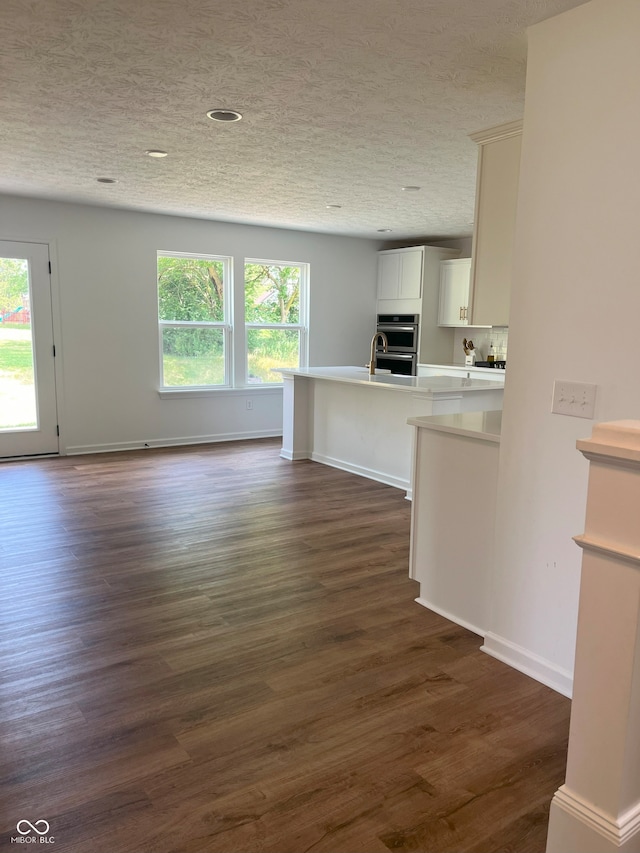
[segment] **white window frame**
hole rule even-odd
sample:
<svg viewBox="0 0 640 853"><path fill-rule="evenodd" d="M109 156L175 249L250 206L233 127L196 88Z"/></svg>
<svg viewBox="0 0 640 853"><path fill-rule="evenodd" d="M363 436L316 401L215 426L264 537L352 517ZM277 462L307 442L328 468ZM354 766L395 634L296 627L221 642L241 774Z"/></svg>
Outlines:
<svg viewBox="0 0 640 853"><path fill-rule="evenodd" d="M272 324L244 322L244 339L243 343L244 357L244 373L243 382L244 386L254 389L262 387L267 388L282 384L283 380L277 380L273 383L255 384L249 384L249 377L247 335L247 329L270 329L297 330L299 334L299 368L308 367L309 336L308 332L309 322L308 311L310 280L310 264L306 262L290 261L248 257L244 259L243 272L243 281L242 304L245 305L245 296L244 275L247 264L260 264L264 265L297 267L300 271L299 320L298 324L280 323Z"/></svg>
<svg viewBox="0 0 640 853"><path fill-rule="evenodd" d="M160 370L160 392L166 394L182 393L223 390L229 390L232 386L233 362L233 256L205 253L194 253L162 250L156 252L156 291L158 324L159 332L158 339ZM180 258L190 258L200 260L223 261L223 321L168 321L160 319L160 298L158 282L158 261L159 257ZM164 380L163 328L217 328L223 330L224 374L224 383L213 385L166 386Z"/></svg>

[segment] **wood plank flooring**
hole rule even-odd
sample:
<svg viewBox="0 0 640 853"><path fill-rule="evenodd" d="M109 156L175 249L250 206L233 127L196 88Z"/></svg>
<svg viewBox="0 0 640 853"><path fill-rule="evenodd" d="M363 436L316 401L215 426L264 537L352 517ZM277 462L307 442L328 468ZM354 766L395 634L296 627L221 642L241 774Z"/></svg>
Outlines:
<svg viewBox="0 0 640 853"><path fill-rule="evenodd" d="M410 505L401 491L311 462L290 463L279 458L279 441L266 440L171 449L15 462L0 465L0 662L2 681L0 700L0 850L13 849L18 820L48 820L58 853L421 853L540 853L544 850L549 801L564 778L570 701L479 651L480 638L414 603L418 587L407 578Z"/></svg>

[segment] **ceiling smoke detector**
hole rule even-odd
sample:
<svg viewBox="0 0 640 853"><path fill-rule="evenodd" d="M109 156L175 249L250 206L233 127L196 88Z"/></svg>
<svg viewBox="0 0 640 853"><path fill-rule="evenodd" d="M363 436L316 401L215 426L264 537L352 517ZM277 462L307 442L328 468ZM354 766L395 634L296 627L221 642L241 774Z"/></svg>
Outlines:
<svg viewBox="0 0 640 853"><path fill-rule="evenodd" d="M235 122L242 119L242 114L235 110L223 109L212 109L206 113L207 117L215 121L224 122Z"/></svg>

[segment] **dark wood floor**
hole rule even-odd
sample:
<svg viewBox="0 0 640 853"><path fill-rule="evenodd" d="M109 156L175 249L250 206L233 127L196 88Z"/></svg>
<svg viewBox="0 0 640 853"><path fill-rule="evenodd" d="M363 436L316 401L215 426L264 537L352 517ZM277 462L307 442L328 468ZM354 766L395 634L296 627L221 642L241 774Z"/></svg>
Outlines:
<svg viewBox="0 0 640 853"><path fill-rule="evenodd" d="M549 801L563 780L570 701L479 651L480 639L413 602L418 590L407 577L410 506L400 491L310 462L289 463L279 458L279 443L270 440L0 464L1 676L0 850L12 848L18 820L48 820L58 853L258 853L385 853L396 851L499 853L544 850Z"/></svg>

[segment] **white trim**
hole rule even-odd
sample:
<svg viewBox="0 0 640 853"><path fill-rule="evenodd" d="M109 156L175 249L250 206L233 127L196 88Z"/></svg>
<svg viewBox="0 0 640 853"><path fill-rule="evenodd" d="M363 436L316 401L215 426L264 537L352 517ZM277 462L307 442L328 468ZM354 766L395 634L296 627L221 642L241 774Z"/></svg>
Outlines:
<svg viewBox="0 0 640 853"><path fill-rule="evenodd" d="M449 621L455 623L477 635L484 638L485 630L449 612L448 611L433 604L421 596L415 598L415 602L445 618Z"/></svg>
<svg viewBox="0 0 640 853"><path fill-rule="evenodd" d="M157 250L157 257L180 258L184 258L200 260L223 260L221 261L231 260L233 256L226 254L217 254L205 252L188 252L168 250L159 250ZM156 266L156 274L157 272L157 264Z"/></svg>
<svg viewBox="0 0 640 853"><path fill-rule="evenodd" d="M64 439L64 381L63 358L64 353L62 335L62 319L60 289L59 264L56 239L48 240L49 254L49 259L51 266L50 281L53 327L53 336L56 355L54 359L54 369L56 388L56 403L58 427L58 454L63 454L65 450Z"/></svg>
<svg viewBox="0 0 640 853"><path fill-rule="evenodd" d="M122 451L177 446L235 441L260 438L267 438L278 437L282 435L281 430L257 430L238 433L232 433L202 436L191 436L168 439L153 439L105 444L68 446L66 455L74 455Z"/></svg>
<svg viewBox="0 0 640 853"><path fill-rule="evenodd" d="M391 476L382 472L360 466L314 452L312 452L310 457L313 461L343 470L397 488L405 490L409 497L411 490L411 485L409 481Z"/></svg>
<svg viewBox="0 0 640 853"><path fill-rule="evenodd" d="M519 135L523 133L523 120L521 119L469 134L469 138L477 144L484 144Z"/></svg>
<svg viewBox="0 0 640 853"><path fill-rule="evenodd" d="M618 547L613 543L603 540L599 540L584 534L582 535L574 536L573 539L579 547L586 551L592 552L598 555L606 557L635 565L640 565L640 553L628 551Z"/></svg>
<svg viewBox="0 0 640 853"><path fill-rule="evenodd" d="M640 802L616 818L600 809L563 785L555 793L552 801L555 806L600 835L616 848L623 846L640 830Z"/></svg>
<svg viewBox="0 0 640 853"><path fill-rule="evenodd" d="M296 461L307 460L311 458L310 454L306 451L293 451L287 450L283 448L280 453L281 457L289 461Z"/></svg>
<svg viewBox="0 0 640 853"><path fill-rule="evenodd" d="M603 464L612 467L627 469L637 470L640 464L640 454L638 450L624 447L613 447L606 445L595 445L590 439L583 442L579 440L575 444L588 461ZM600 451L593 449L595 447L600 448Z"/></svg>
<svg viewBox="0 0 640 853"><path fill-rule="evenodd" d="M415 391L410 391L412 399L428 401L436 403L439 403L443 401L458 400L462 400L464 395L456 392L438 392L436 397L431 391L427 390L421 392L420 390L413 390Z"/></svg>
<svg viewBox="0 0 640 853"><path fill-rule="evenodd" d="M175 400L191 398L229 396L242 396L247 397L256 395L265 396L278 394L282 395L283 383L273 383L273 385L267 385L259 384L233 388L225 386L215 387L188 387L164 388L158 389L158 396L162 399L171 399Z"/></svg>
<svg viewBox="0 0 640 853"><path fill-rule="evenodd" d="M230 324L222 321L188 321L158 320L160 327L170 327L207 328L218 328L229 331L232 328Z"/></svg>
<svg viewBox="0 0 640 853"><path fill-rule="evenodd" d="M306 327L300 324L278 323L267 323L245 322L245 327L249 329L272 329L291 330L304 331Z"/></svg>
<svg viewBox="0 0 640 853"><path fill-rule="evenodd" d="M63 454L57 453L38 453L34 454L17 456L0 456L0 465L16 461L31 461L48 458L58 458Z"/></svg>
<svg viewBox="0 0 640 853"><path fill-rule="evenodd" d="M561 668L521 646L490 632L486 632L484 645L480 648L484 652L542 683L565 696L571 698L573 683L573 674Z"/></svg>

